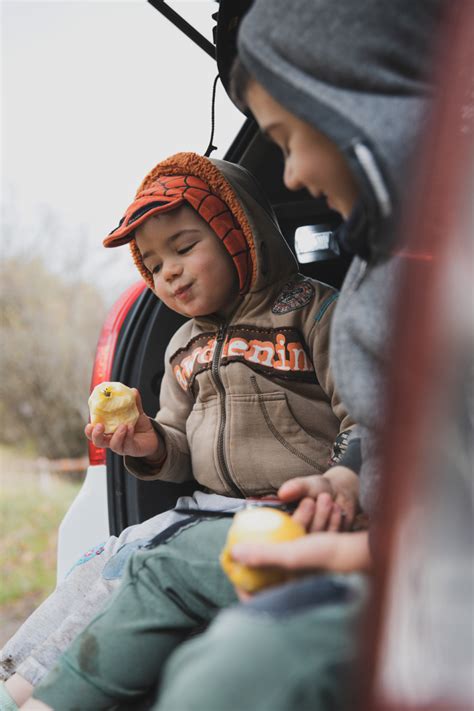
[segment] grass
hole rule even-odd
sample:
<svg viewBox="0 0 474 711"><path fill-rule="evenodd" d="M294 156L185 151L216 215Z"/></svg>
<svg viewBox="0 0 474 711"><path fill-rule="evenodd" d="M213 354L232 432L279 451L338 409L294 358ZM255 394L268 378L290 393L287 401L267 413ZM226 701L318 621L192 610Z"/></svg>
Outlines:
<svg viewBox="0 0 474 711"><path fill-rule="evenodd" d="M2 584L0 588L0 607L19 601L23 598L32 597L37 601L44 599L55 587L56 573L56 550L58 526L67 509L80 488L80 484L70 482L58 475L41 474L29 472L27 460L22 460L22 466L18 466L18 459L5 457L3 451L0 462L0 568L2 572Z"/></svg>

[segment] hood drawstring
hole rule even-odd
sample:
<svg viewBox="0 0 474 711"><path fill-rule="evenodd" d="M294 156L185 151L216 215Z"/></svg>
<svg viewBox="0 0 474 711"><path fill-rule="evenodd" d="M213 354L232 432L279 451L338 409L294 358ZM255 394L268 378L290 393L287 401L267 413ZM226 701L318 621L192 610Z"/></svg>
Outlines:
<svg viewBox="0 0 474 711"><path fill-rule="evenodd" d="M217 149L217 147L213 145L214 134L215 128L215 103L216 95L217 83L220 77L218 73L214 80L213 85L211 103L211 133L208 146L204 154L204 157L209 157L213 151Z"/></svg>

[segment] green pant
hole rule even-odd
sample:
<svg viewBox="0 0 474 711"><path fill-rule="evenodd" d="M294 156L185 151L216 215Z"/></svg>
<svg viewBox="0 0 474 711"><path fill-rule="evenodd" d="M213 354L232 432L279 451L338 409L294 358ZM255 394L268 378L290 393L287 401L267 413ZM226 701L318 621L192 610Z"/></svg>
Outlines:
<svg viewBox="0 0 474 711"><path fill-rule="evenodd" d="M152 711L323 711L345 711L357 707L352 675L357 657L357 625L366 595L366 582L361 575L318 575L256 596L252 602L221 612L205 633L185 643L173 654L165 668L156 702Z"/></svg>
<svg viewBox="0 0 474 711"><path fill-rule="evenodd" d="M255 596L251 602L222 611L206 632L188 640L190 635L215 618L219 610L236 602L235 592L220 569L218 558L230 524L230 519L213 519L189 525L155 548L133 554L122 584L107 606L76 640L33 694L57 711L97 711L110 708L131 711L147 691L159 688L153 711L295 711L347 711L351 706L351 688L347 679L356 657L354 626L358 619L365 595L365 581L361 576L325 575L312 576Z"/></svg>
<svg viewBox="0 0 474 711"><path fill-rule="evenodd" d="M133 555L122 584L108 604L61 657L57 666L35 690L34 696L60 711L98 711L118 704L123 708L131 708L132 704L158 682L164 663L172 651L193 632L209 622L221 608L228 606L236 601L234 590L221 570L218 558L232 519L224 518L197 521L181 529L165 542L150 550L143 550Z"/></svg>

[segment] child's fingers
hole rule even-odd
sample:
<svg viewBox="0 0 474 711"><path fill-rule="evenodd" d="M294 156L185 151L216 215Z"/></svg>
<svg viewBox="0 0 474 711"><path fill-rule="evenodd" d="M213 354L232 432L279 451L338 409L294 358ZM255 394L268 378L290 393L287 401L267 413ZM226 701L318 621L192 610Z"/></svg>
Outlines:
<svg viewBox="0 0 474 711"><path fill-rule="evenodd" d="M296 509L292 514L293 518L305 528L305 530L309 530L315 513L315 501L308 497L301 500Z"/></svg>
<svg viewBox="0 0 474 711"><path fill-rule="evenodd" d="M308 497L315 499L323 492L332 492L331 483L321 475L311 475L307 477L299 477L286 481L280 488L278 492L279 498L284 501L292 501Z"/></svg>
<svg viewBox="0 0 474 711"><path fill-rule="evenodd" d="M137 388L132 388L133 392L134 392L135 396L136 403L139 414L144 414L144 412L140 393Z"/></svg>
<svg viewBox="0 0 474 711"><path fill-rule="evenodd" d="M339 530L344 531L350 531L354 522L356 511L356 501L351 498L339 495L335 502L341 510L341 522Z"/></svg>
<svg viewBox="0 0 474 711"><path fill-rule="evenodd" d="M279 488L278 492L278 496L281 500L286 501L292 501L297 500L303 498L306 494L306 489L303 483L303 478L295 478L287 481Z"/></svg>
<svg viewBox="0 0 474 711"><path fill-rule="evenodd" d="M91 434L91 439L93 443L96 447L101 448L109 447L110 443L111 435L106 434L104 426L101 424L97 424L92 427Z"/></svg>
<svg viewBox="0 0 474 711"><path fill-rule="evenodd" d="M275 566L283 568L289 568L293 565L292 554L292 546L288 547L288 543L246 543L233 545L231 553L233 559L238 562L251 567L260 567ZM295 543L295 540L290 543Z"/></svg>
<svg viewBox="0 0 474 711"><path fill-rule="evenodd" d="M326 530L330 532L338 532L343 524L345 516L345 513L338 504L334 504L327 525Z"/></svg>
<svg viewBox="0 0 474 711"><path fill-rule="evenodd" d="M110 447L116 454L123 455L124 453L124 448L125 440L127 436L128 430L127 426L122 424L116 430L112 436L110 442Z"/></svg>
<svg viewBox="0 0 474 711"><path fill-rule="evenodd" d="M93 426L89 423L85 426L84 430L85 436L90 440L92 440L92 434Z"/></svg>
<svg viewBox="0 0 474 711"><path fill-rule="evenodd" d="M135 430L134 426L129 424L126 428L125 436L123 442L123 454L127 454L135 450Z"/></svg>
<svg viewBox="0 0 474 711"><path fill-rule="evenodd" d="M322 493L317 499L315 506L315 512L311 526L311 531L323 531L327 528L333 508L334 503L332 497L329 493Z"/></svg>
<svg viewBox="0 0 474 711"><path fill-rule="evenodd" d="M250 600L253 596L252 594L246 591L241 588L234 586L235 591L238 598L241 602L246 602Z"/></svg>
<svg viewBox="0 0 474 711"><path fill-rule="evenodd" d="M232 558L238 562L253 567L276 567L288 570L297 570L325 568L333 557L332 553L335 540L334 534L323 533L316 535L307 535L288 542L278 543L253 543L237 544L231 548Z"/></svg>

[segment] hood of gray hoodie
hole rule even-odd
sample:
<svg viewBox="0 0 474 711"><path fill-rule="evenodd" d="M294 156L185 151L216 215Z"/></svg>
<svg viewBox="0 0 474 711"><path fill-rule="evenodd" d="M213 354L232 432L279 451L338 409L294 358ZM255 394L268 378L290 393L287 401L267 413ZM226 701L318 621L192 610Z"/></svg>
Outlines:
<svg viewBox="0 0 474 711"><path fill-rule="evenodd" d="M431 47L443 14L443 0L311 0L256 0L243 19L238 33L238 49L241 62L275 99L289 110L331 138L345 155L359 183L368 223L366 238L371 256L389 254L393 245L393 220L402 188L406 181L408 165L415 145L423 129L423 120L430 95Z"/></svg>

